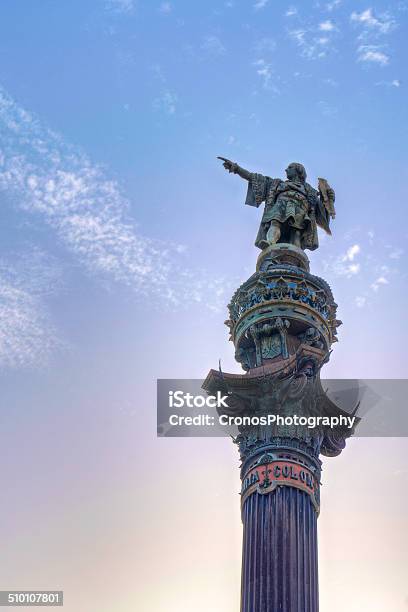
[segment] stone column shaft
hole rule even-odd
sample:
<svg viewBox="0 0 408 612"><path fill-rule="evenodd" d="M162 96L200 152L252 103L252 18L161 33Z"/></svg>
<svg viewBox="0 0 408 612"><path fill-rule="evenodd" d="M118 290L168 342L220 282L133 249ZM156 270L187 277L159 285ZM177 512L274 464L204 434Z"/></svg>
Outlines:
<svg viewBox="0 0 408 612"><path fill-rule="evenodd" d="M286 486L281 486L266 494L254 493L245 500L242 511L244 532L243 537L242 583L241 592L241 612L318 612L318 570L317 547L317 514L309 495L298 489Z"/></svg>

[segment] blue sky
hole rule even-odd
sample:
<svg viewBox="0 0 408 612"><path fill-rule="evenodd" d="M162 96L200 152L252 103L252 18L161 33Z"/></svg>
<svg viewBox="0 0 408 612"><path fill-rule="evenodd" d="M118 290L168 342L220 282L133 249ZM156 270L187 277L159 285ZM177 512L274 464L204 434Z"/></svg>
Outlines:
<svg viewBox="0 0 408 612"><path fill-rule="evenodd" d="M5 161L2 174L4 251L24 245L23 257L47 260L48 274L58 276L57 289L63 288L65 305L83 283L105 284L116 292L128 287L141 308L147 294L171 297L178 303L208 299L202 287L209 281L216 285L213 294L225 289L225 299L211 298L212 306L221 308L234 284L226 285L223 278L242 278L253 262L252 240L258 220L254 212L242 209L245 188L236 178L225 176L214 156L224 154L251 169L279 176L291 158L306 164L311 182L323 174L336 188L339 212L332 240L323 243L328 252L317 260L334 266L332 277L359 307L378 303L380 290L403 273L399 266L406 236L405 225L394 221L404 216L404 157L406 148L404 38L408 7L405 3L307 2L298 5L282 2L147 3L115 0L104 2L43 3L39 6L10 4L3 6L1 25L2 132ZM47 188L60 192L62 183L64 193L53 200ZM63 330L55 329L65 343L71 340ZM357 244L352 261L346 253ZM179 278L180 265L188 278ZM39 287L37 302L45 291ZM29 282L36 284L37 271ZM38 289L27 286L30 295Z"/></svg>
<svg viewBox="0 0 408 612"><path fill-rule="evenodd" d="M235 450L224 442L166 441L155 439L155 378L160 377L202 377L222 359L225 370L238 371L224 324L227 302L237 286L254 271L257 253L254 243L261 212L244 206L245 182L225 172L215 156L225 155L251 170L278 177L290 161L304 162L312 185L323 175L335 189L337 213L332 238L321 235L321 247L310 256L313 271L331 283L343 323L326 375L333 377L407 377L404 321L407 299L406 254L407 80L406 69L408 2L250 0L246 1L164 2L121 0L44 2L3 2L0 11L0 370L2 385L3 489L9 491L11 511L5 519L2 536L15 546L4 577L15 586L56 584L70 590L75 612L98 610L181 610L177 588L164 602L153 588L160 554L169 562L173 544L167 524L161 526L166 552L154 547L146 570L144 556L135 552L156 527L147 520L151 509L136 484L154 456L168 466L159 480L170 498L174 467L182 480L197 472L215 496L210 509L202 491L191 488L191 506L199 519L214 515L229 545L218 551L220 562L229 566L227 584L214 583L221 611L236 609L235 584L239 576L239 523L237 499L228 492L238 488ZM374 461L382 448L356 442L353 452L324 474L339 479L353 457ZM380 533L383 521L398 523L403 500L398 494L402 471L395 479L395 515L386 509L371 526ZM104 571L114 578L104 601L90 604ZM326 500L331 517L339 517L343 497L333 489ZM405 610L403 582L394 573L395 610ZM336 601L339 582L329 576L322 588L325 600ZM169 512L174 522L181 513L192 538L197 528L174 501ZM389 560L391 569L408 548L397 536ZM201 575L212 581L210 545L199 564ZM137 596L133 581L134 569L143 567L146 590ZM367 544L367 562L373 575L383 569ZM224 491L212 482L213 469L220 470L228 485ZM197 572L191 574L191 597L203 587ZM370 609L374 610L388 600L385 586ZM334 536L329 522L321 527L323 542ZM92 564L95 582L87 586L82 578ZM361 505L372 489L359 482ZM159 491L151 484L148 495L160 506ZM395 451L397 464L406 451L400 440ZM110 538L102 551L96 544L106 532ZM160 575L169 590L177 577ZM79 562L74 546L88 551ZM126 593L126 601L116 602L120 588ZM340 529L335 549L347 534ZM41 543L43 552L40 561L34 552ZM215 599L202 599L203 611ZM176 567L187 572L180 555ZM182 462L188 450L192 465ZM55 537L61 541L60 555L55 547Z"/></svg>

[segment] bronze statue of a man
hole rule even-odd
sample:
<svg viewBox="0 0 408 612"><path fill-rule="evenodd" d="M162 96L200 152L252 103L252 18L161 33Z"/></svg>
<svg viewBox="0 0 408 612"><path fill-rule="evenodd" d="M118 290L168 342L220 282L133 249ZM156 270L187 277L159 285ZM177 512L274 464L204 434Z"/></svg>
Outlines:
<svg viewBox="0 0 408 612"><path fill-rule="evenodd" d="M276 179L256 173L249 172L237 164L225 158L218 157L223 161L223 165L228 171L238 175L248 181L248 190L246 200L247 205L259 207L260 203L265 202L265 207L255 245L262 249L278 243L288 243L303 249L315 250L318 246L317 225L322 228L331 235L329 224L330 218L335 218L334 201L336 195L325 179L319 179L319 190L314 189L311 185L306 182L306 172L304 166L299 163L290 163L286 170L287 180Z"/></svg>

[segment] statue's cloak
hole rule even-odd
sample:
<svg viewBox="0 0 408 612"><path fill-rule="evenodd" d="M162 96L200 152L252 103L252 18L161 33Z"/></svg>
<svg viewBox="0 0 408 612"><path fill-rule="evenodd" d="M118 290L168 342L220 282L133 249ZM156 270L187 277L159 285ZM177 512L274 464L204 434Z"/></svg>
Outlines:
<svg viewBox="0 0 408 612"><path fill-rule="evenodd" d="M252 206L259 207L261 203L265 201L265 206L255 245L260 249L265 248L266 236L272 220L277 220L301 231L301 243L302 249L315 250L318 246L317 224L330 234L329 216L319 196L319 192L307 183L298 186L292 182L276 179L253 172L248 182L248 189L245 204ZM292 199L285 196L285 191L295 192L296 197Z"/></svg>

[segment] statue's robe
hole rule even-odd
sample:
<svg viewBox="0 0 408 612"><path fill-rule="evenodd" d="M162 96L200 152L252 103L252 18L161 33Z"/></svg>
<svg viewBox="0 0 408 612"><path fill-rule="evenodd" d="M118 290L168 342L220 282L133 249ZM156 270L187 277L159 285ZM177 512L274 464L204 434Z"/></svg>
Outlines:
<svg viewBox="0 0 408 612"><path fill-rule="evenodd" d="M265 248L266 235L272 221L277 221L283 225L301 231L301 249L315 250L318 246L317 225L321 226L326 232L330 233L328 216L319 196L319 192L307 183L302 183L277 179L252 172L248 184L248 190L245 204L252 206L259 207L261 203L265 201L265 206L255 245L261 249Z"/></svg>

